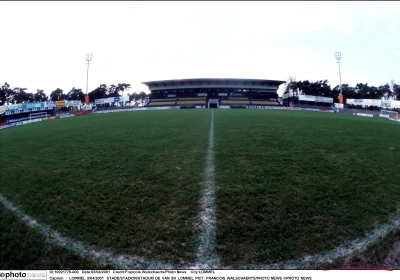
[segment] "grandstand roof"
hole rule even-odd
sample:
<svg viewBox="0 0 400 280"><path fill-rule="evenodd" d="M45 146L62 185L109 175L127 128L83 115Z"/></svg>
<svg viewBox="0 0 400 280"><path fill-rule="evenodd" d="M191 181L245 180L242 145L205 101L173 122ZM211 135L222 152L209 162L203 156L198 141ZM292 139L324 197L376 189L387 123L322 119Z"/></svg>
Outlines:
<svg viewBox="0 0 400 280"><path fill-rule="evenodd" d="M230 88L269 89L277 89L281 84L287 81L274 80L254 79L228 78L192 78L190 79L183 79L163 80L157 81L141 82L148 86L150 90L164 90L168 89L189 88L203 88L207 87L218 88Z"/></svg>

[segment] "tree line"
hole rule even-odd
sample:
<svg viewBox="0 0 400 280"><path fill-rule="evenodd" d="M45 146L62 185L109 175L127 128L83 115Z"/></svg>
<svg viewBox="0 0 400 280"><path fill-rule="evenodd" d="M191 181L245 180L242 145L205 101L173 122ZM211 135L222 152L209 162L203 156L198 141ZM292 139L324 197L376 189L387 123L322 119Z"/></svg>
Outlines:
<svg viewBox="0 0 400 280"><path fill-rule="evenodd" d="M0 83L0 105L25 103L28 102L43 102L48 101L71 100L79 100L84 103L85 99L85 93L83 93L82 89L73 87L69 92L65 93L62 89L58 88L51 92L48 97L42 89L37 89L36 93L27 92L27 88L16 87L12 88L7 82L2 85ZM102 84L92 91L88 93L90 103L97 99L122 96L124 92L131 88L131 85L127 83L120 83L117 85L112 84L109 86ZM129 101L139 101L143 103L146 97L146 93L142 91L139 93L128 93Z"/></svg>
<svg viewBox="0 0 400 280"><path fill-rule="evenodd" d="M37 89L36 93L27 92L27 88L16 87L12 88L7 82L3 85L0 85L0 105L30 102L59 101L57 100L79 100L84 103L85 95L81 89L73 87L69 92L65 93L62 89L58 88L51 92L48 97L43 90ZM282 97L286 103L291 102L298 103L298 96L303 94L308 95L328 97L333 98L334 102L338 102L338 96L340 92L340 86L338 85L333 88L330 87L328 80L318 80L315 82L307 80L301 81L296 81L294 77L290 77L284 85L284 92ZM355 87L352 87L347 84L342 84L342 92L345 99L351 98L360 99L392 99L397 100L400 96L400 84L399 86L392 80L388 83L377 87L368 85L368 83L357 83ZM119 97L127 90L131 88L131 85L127 83L120 83L117 85L112 84L110 85L102 84L95 89L88 93L90 103L97 99L112 97ZM140 101L142 104L146 98L146 93L142 91L139 93L128 94L130 101Z"/></svg>
<svg viewBox="0 0 400 280"><path fill-rule="evenodd" d="M338 102L338 97L340 93L340 86L338 85L333 88L329 85L328 80L318 80L315 82L307 80L301 81L296 81L294 77L290 77L284 85L284 92L282 98L287 102L291 102L298 103L298 95L308 95L328 97L333 98L334 102ZM368 85L368 83L357 83L355 87L352 87L347 84L342 84L342 92L345 99L392 99L397 100L400 96L400 85L397 85L393 79L388 83L377 87Z"/></svg>

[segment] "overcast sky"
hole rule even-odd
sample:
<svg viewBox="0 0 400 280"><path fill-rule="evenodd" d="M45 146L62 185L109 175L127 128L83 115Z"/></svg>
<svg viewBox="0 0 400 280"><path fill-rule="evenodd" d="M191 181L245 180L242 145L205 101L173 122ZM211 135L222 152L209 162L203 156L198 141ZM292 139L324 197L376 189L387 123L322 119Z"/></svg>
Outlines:
<svg viewBox="0 0 400 280"><path fill-rule="evenodd" d="M62 2L1 2L0 7L1 45L0 50L0 84L9 83L11 87L25 87L32 93L41 88L48 95L59 86L66 94L73 87L80 88L86 93L86 52L94 53L89 69L89 92L102 84L130 83L132 87L128 92L149 91L141 82L157 80L195 78L245 78L287 80L290 75L299 80L328 80L332 87L339 84L338 66L334 56L335 50L342 53L342 82L354 87L357 82L378 86L393 79L400 84L400 2L269 2L213 2L84 2L80 1Z"/></svg>

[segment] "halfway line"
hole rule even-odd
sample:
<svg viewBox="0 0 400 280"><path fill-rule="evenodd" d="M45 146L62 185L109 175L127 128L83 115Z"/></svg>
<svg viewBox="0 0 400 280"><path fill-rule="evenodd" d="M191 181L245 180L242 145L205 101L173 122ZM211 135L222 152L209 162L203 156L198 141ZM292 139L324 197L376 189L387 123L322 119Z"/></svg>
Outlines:
<svg viewBox="0 0 400 280"><path fill-rule="evenodd" d="M204 182L205 187L202 199L201 214L200 212L201 225L200 244L198 249L197 258L197 262L193 268L213 268L217 269L220 268L220 263L216 251L216 228L215 205L215 196L214 151L214 136L213 115L213 111L212 109L211 122L209 136L209 142L206 159L206 164Z"/></svg>

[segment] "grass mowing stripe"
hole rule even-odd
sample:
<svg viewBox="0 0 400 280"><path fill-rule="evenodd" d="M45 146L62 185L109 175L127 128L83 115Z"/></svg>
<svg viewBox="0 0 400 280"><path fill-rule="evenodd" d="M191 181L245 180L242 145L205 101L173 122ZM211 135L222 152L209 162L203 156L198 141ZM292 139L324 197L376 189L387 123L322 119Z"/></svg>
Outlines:
<svg viewBox="0 0 400 280"><path fill-rule="evenodd" d="M53 243L58 246L66 248L76 254L97 262L104 265L111 265L118 269L124 269L128 268L133 269L144 269L148 268L157 269L171 269L173 265L155 261L148 261L141 257L122 255L118 255L110 251L97 249L93 246L83 244L83 243L61 235L50 227L39 223L31 217L25 214L0 194L0 202L8 209L14 213L27 225L31 228L35 229L45 236L49 242Z"/></svg>
<svg viewBox="0 0 400 280"><path fill-rule="evenodd" d="M216 238L215 228L216 224L215 211L215 194L214 161L214 136L213 113L212 109L211 116L211 122L209 136L209 144L207 152L204 185L205 185L204 194L202 198L202 210L200 214L202 224L201 225L201 229L200 242L197 256L199 256L195 267L202 268L219 268L220 264L216 252L215 242Z"/></svg>

